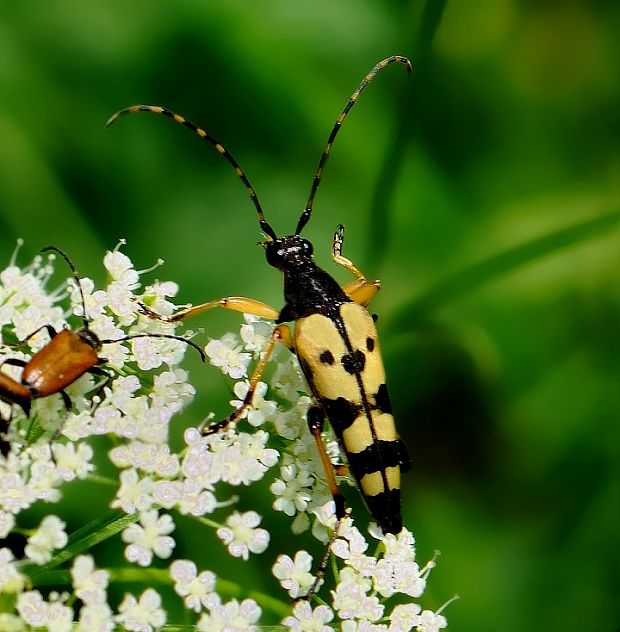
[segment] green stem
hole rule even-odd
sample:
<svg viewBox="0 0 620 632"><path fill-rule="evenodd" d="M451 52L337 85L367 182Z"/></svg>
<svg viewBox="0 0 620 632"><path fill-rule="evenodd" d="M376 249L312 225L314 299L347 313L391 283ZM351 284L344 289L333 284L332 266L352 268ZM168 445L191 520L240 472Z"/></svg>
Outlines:
<svg viewBox="0 0 620 632"><path fill-rule="evenodd" d="M87 475L86 480L95 483L103 484L103 485L116 487L119 485L119 481L97 474L91 473Z"/></svg>
<svg viewBox="0 0 620 632"><path fill-rule="evenodd" d="M202 524L209 527L214 529L218 529L222 527L223 525L217 522L210 519L206 518L203 516L195 516L195 519Z"/></svg>

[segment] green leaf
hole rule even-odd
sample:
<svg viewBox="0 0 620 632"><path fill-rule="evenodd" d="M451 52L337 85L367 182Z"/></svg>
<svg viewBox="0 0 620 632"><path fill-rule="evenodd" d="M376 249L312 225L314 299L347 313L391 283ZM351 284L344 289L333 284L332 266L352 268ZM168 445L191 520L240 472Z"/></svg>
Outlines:
<svg viewBox="0 0 620 632"><path fill-rule="evenodd" d="M563 248L575 245L606 232L620 222L620 211L614 212L562 229L499 253L443 279L416 298L402 306L392 318L390 325L396 331L410 330L412 321L419 320L439 306L466 294L485 284L537 259L553 253Z"/></svg>
<svg viewBox="0 0 620 632"><path fill-rule="evenodd" d="M137 522L140 516L139 512L127 514L121 511L112 510L80 528L69 536L67 545L61 550L47 563L40 566L32 564L26 565L20 570L30 577L33 585L37 585L38 578L45 576L47 572L55 568L79 554L87 551L97 544L115 535L132 523Z"/></svg>

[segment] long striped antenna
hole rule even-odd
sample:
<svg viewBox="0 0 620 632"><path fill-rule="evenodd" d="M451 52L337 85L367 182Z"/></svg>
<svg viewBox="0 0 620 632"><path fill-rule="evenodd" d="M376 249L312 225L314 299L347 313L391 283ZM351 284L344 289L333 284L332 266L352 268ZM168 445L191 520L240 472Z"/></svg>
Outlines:
<svg viewBox="0 0 620 632"><path fill-rule="evenodd" d="M190 121L183 116L169 109L162 106L144 105L135 105L119 111L112 115L106 123L106 127L113 125L120 117L139 112L147 112L163 115L186 127L199 136L214 146L217 151L225 158L234 169L237 175L244 185L257 211L260 226L262 231L272 239L275 240L276 236L275 232L265 219L264 214L256 193L245 173L231 153L208 132Z"/></svg>
<svg viewBox="0 0 620 632"><path fill-rule="evenodd" d="M65 252L56 246L47 246L41 249L41 252L55 252L61 256L66 261L70 268L79 291L83 308L82 319L84 324L84 328L88 330L89 326L86 310L85 299L79 277L77 270L73 262Z"/></svg>
<svg viewBox="0 0 620 632"><path fill-rule="evenodd" d="M311 190L305 208L300 217L296 228L295 235L299 235L311 216L314 199L320 183L323 169L328 159L331 147L341 127L344 120L364 89L373 78L384 68L390 64L395 63L402 63L410 75L412 71L412 65L409 59L403 56L395 55L387 58L377 63L367 75L363 79L357 88L351 96L336 121L332 129L322 154L316 171L314 175Z"/></svg>

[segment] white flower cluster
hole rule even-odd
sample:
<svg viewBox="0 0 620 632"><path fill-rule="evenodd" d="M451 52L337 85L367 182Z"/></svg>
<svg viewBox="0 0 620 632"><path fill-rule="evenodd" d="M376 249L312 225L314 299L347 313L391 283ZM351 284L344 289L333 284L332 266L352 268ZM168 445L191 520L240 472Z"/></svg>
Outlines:
<svg viewBox="0 0 620 632"><path fill-rule="evenodd" d="M352 632L406 632L413 629L419 632L436 632L447 627L447 621L441 613L446 604L436 612L425 610L418 604L411 602L394 606L390 613L386 611L385 600L397 594L418 598L424 591L427 578L435 564L433 559L421 568L415 561L415 550L413 535L405 528L396 536L391 534L383 535L374 525L370 530L370 535L381 542L377 555L367 555L368 543L350 519L346 518L338 527L338 537L331 545L331 552L345 564L340 571L337 586L331 591L332 603L331 607L324 603L313 610L308 601L300 601L295 605L292 616L286 618L282 624L293 630L320 630L324 632L335 630L327 624L337 616L341 624L340 629ZM280 555L273 569L273 573L293 599L305 595L311 588L316 578L311 574L312 558L306 551L299 551L292 560L288 555ZM335 527L333 515L327 521ZM333 512L332 507L324 516Z"/></svg>
<svg viewBox="0 0 620 632"><path fill-rule="evenodd" d="M261 615L260 599L223 600L216 590L217 575L185 559L172 560L167 570L150 569L154 559L168 560L176 550L174 514L182 514L211 527L230 555L244 560L267 551L271 539L258 512L233 510L216 522L210 515L236 502L228 490L222 497L220 490L257 483L277 464L280 469L270 486L274 508L298 535L308 530L321 542L328 543L337 523L316 447L305 418L312 399L295 357L289 353L280 361L276 354L241 421L211 435L193 427L185 431L183 451L175 454L167 443L170 419L187 405L195 393L187 372L178 366L188 347L181 341L162 338L138 338L128 342L106 344L100 354L111 377L85 375L66 388L73 409L67 411L60 394L35 400L28 417L16 406L0 402L0 417L11 422L0 429L11 448L6 457L0 455L0 537L26 535L23 559L16 559L9 548L0 548L0 598L0 630L22 632L42 628L52 632L124 630L154 632L166 624L168 616L159 592L151 586L139 594L129 594L114 608L107 603L107 585L115 579L115 570L96 569L93 558L82 554L72 558L70 589L62 593L39 590L32 569L51 562L69 544L65 524L58 516L48 515L35 530L19 525L20 513L39 501L58 502L63 484L78 478L97 480L89 437L110 434L115 443L107 455L120 474L111 506L127 515L117 538L125 544L126 569L149 584L148 571L160 572L159 580L172 586L200 630L256 631ZM441 609L434 613L410 601L422 595L433 561L421 568L416 564L413 537L405 530L397 536L370 533L380 541L375 557L367 554L368 542L347 517L330 547L340 568L329 606L326 601L314 609L309 601L298 601L281 623L291 630L374 630L434 632L447 627ZM5 345L0 348L1 371L19 381L22 368L2 361L13 358L26 361L49 341L45 328L17 349L11 345L46 324L60 332L67 316L83 316L80 291L71 281L50 293L47 287L52 271L51 260L37 257L31 266L21 270L13 265L0 274L0 325ZM140 303L163 315L175 312L175 306L166 299L178 291L174 283L159 283L140 289L140 273L119 249L106 254L103 262L111 280L101 291L88 279L81 279L89 328L104 340L145 333L173 334L173 325L142 316ZM204 349L212 364L236 381L231 406L238 408L248 392L250 367L260 356L272 333L272 325L246 315L240 332L209 341ZM292 558L280 554L272 571L291 598L304 597L315 582L312 557L303 549ZM325 439L329 456L336 464L342 458L332 430L326 429ZM410 603L388 607L385 601L395 595L405 595ZM64 312L62 306L69 298L72 308Z"/></svg>

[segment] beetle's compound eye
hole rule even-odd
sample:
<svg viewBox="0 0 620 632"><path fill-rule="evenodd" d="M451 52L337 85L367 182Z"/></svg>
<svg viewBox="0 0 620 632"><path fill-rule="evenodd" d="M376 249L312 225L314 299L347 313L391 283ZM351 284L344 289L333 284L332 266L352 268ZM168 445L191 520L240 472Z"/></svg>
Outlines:
<svg viewBox="0 0 620 632"><path fill-rule="evenodd" d="M276 268L281 268L283 264L284 255L285 251L280 240L274 240L276 241L263 242L264 244L265 251L268 264Z"/></svg>
<svg viewBox="0 0 620 632"><path fill-rule="evenodd" d="M310 241L303 239L301 241L301 245L302 253L304 257L311 257L313 254L313 247Z"/></svg>

